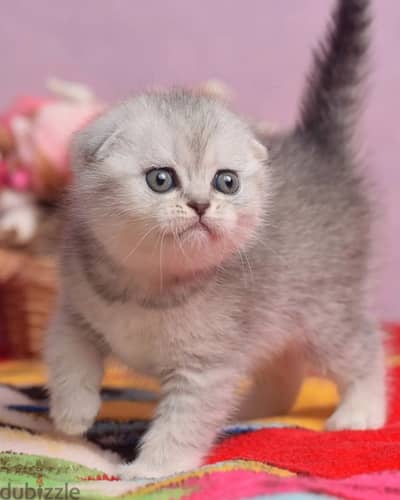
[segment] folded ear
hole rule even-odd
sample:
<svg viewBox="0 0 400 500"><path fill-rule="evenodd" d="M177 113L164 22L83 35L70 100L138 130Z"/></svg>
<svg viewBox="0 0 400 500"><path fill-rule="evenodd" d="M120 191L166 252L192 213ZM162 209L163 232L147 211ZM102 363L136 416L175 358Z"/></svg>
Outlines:
<svg viewBox="0 0 400 500"><path fill-rule="evenodd" d="M261 162L263 162L267 161L269 157L267 148L260 142L256 139L252 139L251 145L255 158Z"/></svg>
<svg viewBox="0 0 400 500"><path fill-rule="evenodd" d="M71 161L73 169L80 169L93 164L106 158L111 148L120 132L116 119L107 112L91 122L85 127L75 134L72 141L70 151L71 157Z"/></svg>

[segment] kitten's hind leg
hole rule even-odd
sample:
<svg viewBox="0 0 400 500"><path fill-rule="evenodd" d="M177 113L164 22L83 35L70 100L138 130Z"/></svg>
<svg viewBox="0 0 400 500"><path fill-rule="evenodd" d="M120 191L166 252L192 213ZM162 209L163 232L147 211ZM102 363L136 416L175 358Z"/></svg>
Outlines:
<svg viewBox="0 0 400 500"><path fill-rule="evenodd" d="M252 384L233 419L241 421L271 416L284 415L288 413L293 406L297 396L304 377L305 369L304 361L296 349L289 348L272 361L265 361L255 372L252 379Z"/></svg>
<svg viewBox="0 0 400 500"><path fill-rule="evenodd" d="M387 411L385 369L385 360L383 342L380 334L372 331L371 334L364 335L358 339L359 344L353 345L350 351L351 355L346 355L330 366L331 375L337 384L341 398L339 406L326 423L326 430L356 429L360 430L381 428L385 423Z"/></svg>
<svg viewBox="0 0 400 500"><path fill-rule="evenodd" d="M48 366L49 376L50 406L50 414L57 429L62 432L69 435L76 435L83 434L92 424L98 412L101 402L99 393L103 372L103 361L104 351L92 335L93 331L84 319L77 313L61 308L58 312L48 332L44 354Z"/></svg>

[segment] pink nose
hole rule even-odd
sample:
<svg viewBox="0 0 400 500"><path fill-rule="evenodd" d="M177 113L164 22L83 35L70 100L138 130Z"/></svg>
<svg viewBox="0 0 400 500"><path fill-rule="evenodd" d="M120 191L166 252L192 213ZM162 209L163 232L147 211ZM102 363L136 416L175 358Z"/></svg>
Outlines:
<svg viewBox="0 0 400 500"><path fill-rule="evenodd" d="M206 211L209 208L210 204L211 203L206 202L202 202L190 201L186 204L191 208L201 217Z"/></svg>

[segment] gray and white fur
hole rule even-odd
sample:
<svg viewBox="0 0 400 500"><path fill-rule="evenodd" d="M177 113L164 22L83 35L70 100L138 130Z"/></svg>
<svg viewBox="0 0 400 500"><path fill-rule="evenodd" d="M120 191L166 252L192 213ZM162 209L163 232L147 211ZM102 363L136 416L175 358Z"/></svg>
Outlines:
<svg viewBox="0 0 400 500"><path fill-rule="evenodd" d="M152 424L142 440L139 455L133 463L121 466L123 477L158 477L198 466L206 456L221 427L232 418L261 416L290 408L307 366L337 382L342 402L327 422L327 429L373 429L385 424L386 404L383 341L368 301L370 273L372 211L356 158L353 134L357 123L360 91L368 45L369 0L338 0L327 38L316 53L298 124L290 131L270 138L256 137L250 127L218 100L184 91L142 94L110 110L78 134L73 151L75 179L69 199L62 266L62 292L44 351L50 374L51 414L58 429L68 434L83 434L95 420L100 404L99 392L105 356L110 352L135 369L161 377L161 399ZM165 193L154 192L148 185L149 170L162 168L174 177L176 185ZM237 176L240 188L230 195L216 189L215 174L223 170ZM254 374L254 385L244 402L236 389L242 378Z"/></svg>

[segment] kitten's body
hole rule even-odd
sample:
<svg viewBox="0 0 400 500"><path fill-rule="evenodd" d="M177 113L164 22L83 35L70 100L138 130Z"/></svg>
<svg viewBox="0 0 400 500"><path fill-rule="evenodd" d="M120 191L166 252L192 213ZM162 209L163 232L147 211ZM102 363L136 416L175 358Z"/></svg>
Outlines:
<svg viewBox="0 0 400 500"><path fill-rule="evenodd" d="M132 367L161 377L163 393L156 417L143 442L139 458L125 470L128 476L157 476L198 466L220 428L235 412L238 401L236 389L241 377L260 369L253 393L247 399L257 415L289 406L300 383L305 363L338 382L343 401L328 423L329 428L373 428L384 424L386 410L382 342L375 323L369 316L367 288L370 247L370 206L357 174L350 143L353 124L354 89L359 77L364 48L367 0L341 0L335 26L309 90L300 124L291 132L268 140L269 162L248 127L216 101L186 93L141 96L112 111L89 127L77 142L75 158L77 180L71 196L65 242L62 296L46 350L51 378L52 414L59 429L72 434L84 432L97 414L103 357L110 350ZM146 185L140 169L156 164L173 165L181 181L174 192L155 196ZM211 182L216 169L236 169L243 187L235 196L227 196L214 191ZM186 204L194 200L210 203L204 218L208 228L187 225L195 215ZM242 410L242 416L249 417L249 405Z"/></svg>

